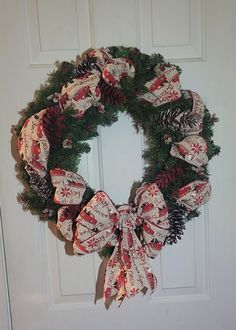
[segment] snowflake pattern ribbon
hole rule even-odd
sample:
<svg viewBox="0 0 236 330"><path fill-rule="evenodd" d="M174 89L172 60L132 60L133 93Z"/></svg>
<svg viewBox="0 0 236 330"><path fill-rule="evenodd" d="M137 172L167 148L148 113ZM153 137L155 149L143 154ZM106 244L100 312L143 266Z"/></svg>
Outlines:
<svg viewBox="0 0 236 330"><path fill-rule="evenodd" d="M148 264L148 256L153 257L157 255L161 248L168 233L169 223L167 219L168 215L168 211L163 196L156 184L145 184L136 192L135 202L136 206L124 205L116 208L106 193L99 191L95 195L83 209L76 220L75 240L73 245L75 253L80 254L90 253L99 251L105 246L114 246L113 252L107 263L104 287L104 297L105 301L114 296L117 302L121 303L125 297L130 297L146 289L153 291L156 286L156 279ZM135 230L139 227L139 231Z"/></svg>
<svg viewBox="0 0 236 330"><path fill-rule="evenodd" d="M146 83L145 86L148 90L148 92L140 96L143 99L151 103L155 106L159 106L166 103L172 102L179 99L181 96L179 74L175 66L172 66L163 68L156 67L156 77Z"/></svg>
<svg viewBox="0 0 236 330"><path fill-rule="evenodd" d="M208 180L200 181L202 180L196 180L186 185L179 189L174 193L174 197L176 198L178 204L181 205L185 206L188 211L192 211L198 208L204 204L210 199L211 193L211 188L210 184Z"/></svg>
<svg viewBox="0 0 236 330"><path fill-rule="evenodd" d="M18 149L20 156L27 164L31 166L34 171L41 177L43 177L46 175L47 165L49 154L49 150L50 148L48 140L43 129L43 117L47 109L42 109L39 113L35 114L30 117L25 121L18 138Z"/></svg>
<svg viewBox="0 0 236 330"><path fill-rule="evenodd" d="M86 188L86 184L83 178L75 173L58 168L56 168L50 171L52 185L56 188L54 198L54 202L57 204L64 205L58 210L57 227L61 233L67 240L72 241L73 239L73 234L72 225L75 218L77 214L76 213L77 208L73 206L77 206L81 204L84 192Z"/></svg>

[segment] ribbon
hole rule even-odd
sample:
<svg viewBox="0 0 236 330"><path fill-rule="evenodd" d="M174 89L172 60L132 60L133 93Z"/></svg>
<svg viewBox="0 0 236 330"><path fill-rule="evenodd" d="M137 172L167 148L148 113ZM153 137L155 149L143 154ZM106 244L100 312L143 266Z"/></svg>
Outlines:
<svg viewBox="0 0 236 330"><path fill-rule="evenodd" d="M121 80L129 76L129 77L134 78L135 73L135 69L131 61L127 59L119 58L115 59L114 59L112 63L109 63L105 65L102 72L102 76L105 82L110 85L114 87L120 87L120 80Z"/></svg>
<svg viewBox="0 0 236 330"><path fill-rule="evenodd" d="M44 177L46 175L47 165L49 154L49 148L50 148L48 140L44 132L43 127L43 117L47 109L42 109L39 113L35 114L30 117L25 121L18 138L18 151L21 157L40 177Z"/></svg>
<svg viewBox="0 0 236 330"><path fill-rule="evenodd" d="M101 97L101 93L98 84L100 80L100 73L94 72L88 73L79 78L73 79L73 81L64 85L59 96L59 103L62 108L69 106L73 107L75 111L75 117L82 118L86 110L87 110L92 106L96 106L100 112L103 112L103 106L99 101Z"/></svg>
<svg viewBox="0 0 236 330"><path fill-rule="evenodd" d="M73 222L78 214L79 210L80 210L79 206L82 201L83 195L86 189L86 184L83 178L77 174L69 171L66 171L62 169L57 168L50 171L52 185L56 188L54 196L54 202L57 204L63 205L58 211L58 216L56 225L62 234L67 240L72 241L74 236L73 231Z"/></svg>
<svg viewBox="0 0 236 330"><path fill-rule="evenodd" d="M173 144L170 153L173 157L176 157L185 161L197 167L200 167L208 163L208 158L207 153L208 149L206 141L200 136L198 135L190 135L186 137L181 141Z"/></svg>
<svg viewBox="0 0 236 330"><path fill-rule="evenodd" d="M139 97L151 103L155 106L159 106L163 104L177 100L181 97L179 74L175 66L169 66L171 67L160 68L158 67L156 71L157 75L155 78L147 82L145 86L149 91Z"/></svg>
<svg viewBox="0 0 236 330"><path fill-rule="evenodd" d="M205 106L199 94L190 90L182 90L183 94L187 99L192 98L192 107L190 111L194 116L194 122L192 126L188 125L184 126L184 125L179 129L186 135L192 135L196 134L196 135L202 132L203 125L204 111Z"/></svg>
<svg viewBox="0 0 236 330"><path fill-rule="evenodd" d="M183 205L188 209L186 210L192 211L196 209L204 204L210 199L211 191L211 187L209 181L205 180L207 181L196 180L184 186L179 189L173 194L176 199L178 204Z"/></svg>
<svg viewBox="0 0 236 330"><path fill-rule="evenodd" d="M89 108L93 106L98 108L99 112L104 112L104 105L99 102L101 98L101 91L98 84L102 78L108 85L115 87L120 87L120 80L128 76L133 78L135 74L135 69L131 61L123 58L112 58L110 54L104 49L94 49L85 54L85 60L93 58L95 59L98 70L93 69L78 78L73 79L71 83L68 83L63 86L60 94L59 95L59 104L62 109L70 105L75 111L75 118L82 118L84 114Z"/></svg>
<svg viewBox="0 0 236 330"><path fill-rule="evenodd" d="M121 303L125 297L130 297L146 289L153 291L156 286L156 279L151 269L148 264L148 256L155 257L160 250L168 233L169 223L167 219L168 215L168 211L162 194L156 184L145 184L136 192L135 203L135 208L128 205L123 205L116 208L106 193L99 191L95 195L82 210L76 220L76 228L73 246L75 253L80 254L90 253L99 251L106 246L114 246L114 250L107 264L104 286L104 298L106 302L111 297L116 296L116 301Z"/></svg>

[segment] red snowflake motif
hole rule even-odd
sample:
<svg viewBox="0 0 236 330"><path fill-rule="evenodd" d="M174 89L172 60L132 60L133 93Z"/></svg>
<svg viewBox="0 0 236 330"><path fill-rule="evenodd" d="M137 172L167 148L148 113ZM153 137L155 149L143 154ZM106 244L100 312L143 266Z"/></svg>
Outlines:
<svg viewBox="0 0 236 330"><path fill-rule="evenodd" d="M60 194L64 197L72 196L71 195L71 191L69 187L62 187L61 190Z"/></svg>
<svg viewBox="0 0 236 330"><path fill-rule="evenodd" d="M148 189L149 195L149 196L153 197L158 195L158 189L156 185L150 185Z"/></svg>
<svg viewBox="0 0 236 330"><path fill-rule="evenodd" d="M83 117L84 113L84 111L82 110L77 110L75 114L75 118L80 119Z"/></svg>
<svg viewBox="0 0 236 330"><path fill-rule="evenodd" d="M171 100L175 100L180 98L178 97L180 97L178 92L176 91L170 91L167 96L168 99Z"/></svg>
<svg viewBox="0 0 236 330"><path fill-rule="evenodd" d="M115 258L111 259L110 259L108 263L108 267L114 268L115 266L116 268L117 263L117 259Z"/></svg>
<svg viewBox="0 0 236 330"><path fill-rule="evenodd" d="M136 250L137 255L141 258L143 255L144 254L143 247L139 246Z"/></svg>
<svg viewBox="0 0 236 330"><path fill-rule="evenodd" d="M106 199L106 194L102 192L98 192L100 193L97 193L95 197L97 202L99 202L99 203L104 201L105 197Z"/></svg>
<svg viewBox="0 0 236 330"><path fill-rule="evenodd" d="M203 200L204 200L202 196L197 196L195 200L195 204L199 206L200 205L202 204Z"/></svg>
<svg viewBox="0 0 236 330"><path fill-rule="evenodd" d="M92 239L88 241L88 246L92 249L97 247L98 245L98 240L99 239L93 238Z"/></svg>
<svg viewBox="0 0 236 330"><path fill-rule="evenodd" d="M191 149L192 150L194 154L198 154L203 151L203 147L200 145L198 144L200 143L194 143Z"/></svg>
<svg viewBox="0 0 236 330"><path fill-rule="evenodd" d="M106 288L106 289L104 293L104 295L105 299L109 298L111 295L111 291L112 291L110 287Z"/></svg>
<svg viewBox="0 0 236 330"><path fill-rule="evenodd" d="M136 288L132 288L130 292L130 296L133 297L137 294L138 294L139 290Z"/></svg>

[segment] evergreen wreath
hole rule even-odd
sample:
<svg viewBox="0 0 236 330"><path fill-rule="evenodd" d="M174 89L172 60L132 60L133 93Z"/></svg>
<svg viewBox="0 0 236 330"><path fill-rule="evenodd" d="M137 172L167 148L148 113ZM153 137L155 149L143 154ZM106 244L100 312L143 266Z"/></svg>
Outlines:
<svg viewBox="0 0 236 330"><path fill-rule="evenodd" d="M24 191L17 197L24 207L43 220L57 222L57 227L65 238L73 242L76 255L99 251L101 256L109 258L104 287L104 296L106 300L115 294L118 301L134 295L145 288L155 289L155 277L147 266L146 257L155 257L163 245L176 243L181 237L187 221L199 215L197 208L209 200L210 194L209 174L207 168L207 162L221 150L213 141L213 127L217 119L215 115L211 115L197 93L181 89L179 78L182 70L177 66L166 62L160 54L147 55L142 53L137 48L115 47L88 50L74 62L66 62L56 63L56 69L49 74L47 82L36 91L34 100L21 112L21 120L14 128L18 138L18 148L21 159L18 165L18 175L24 184ZM103 191L95 192L78 173L78 168L82 154L91 151L88 141L98 135L98 126L109 126L118 120L119 111L125 113L131 117L136 130L142 129L146 146L143 156L146 165L143 178L132 186L129 204L117 207ZM109 225L105 224L109 218Z"/></svg>

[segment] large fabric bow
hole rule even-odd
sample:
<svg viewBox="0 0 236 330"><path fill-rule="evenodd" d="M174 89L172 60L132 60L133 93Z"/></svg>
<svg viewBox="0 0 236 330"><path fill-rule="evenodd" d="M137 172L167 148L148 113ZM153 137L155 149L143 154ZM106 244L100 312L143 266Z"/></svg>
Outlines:
<svg viewBox="0 0 236 330"><path fill-rule="evenodd" d="M156 184L145 184L136 192L135 203L135 208L128 205L123 205L116 208L106 193L99 191L95 195L83 209L76 220L76 228L73 246L75 253L80 254L90 253L99 251L105 246L114 246L113 252L107 263L104 286L104 297L105 301L111 297L116 296L116 301L121 303L125 297L130 297L135 295L139 292L148 289L152 292L156 286L156 279L148 264L148 256L155 257L160 250L168 233L169 223L167 219L168 215L168 211L162 194Z"/></svg>

